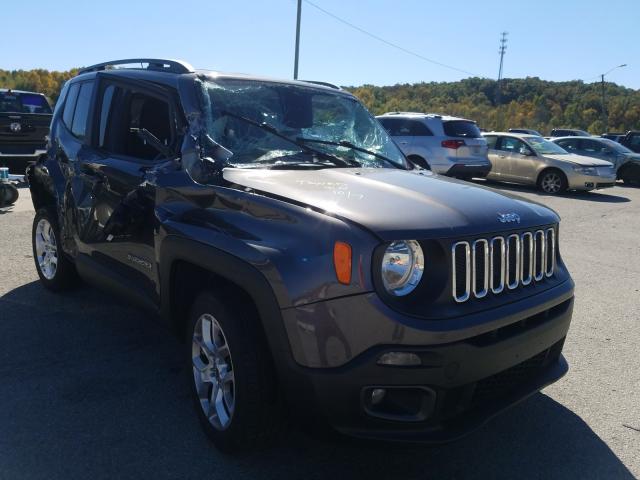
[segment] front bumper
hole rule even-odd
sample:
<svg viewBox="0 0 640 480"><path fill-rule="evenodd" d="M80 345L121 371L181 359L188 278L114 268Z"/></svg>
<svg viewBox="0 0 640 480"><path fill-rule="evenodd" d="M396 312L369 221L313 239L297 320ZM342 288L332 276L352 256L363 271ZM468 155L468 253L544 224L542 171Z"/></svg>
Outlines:
<svg viewBox="0 0 640 480"><path fill-rule="evenodd" d="M444 174L453 177L466 179L473 178L485 178L491 170L491 163L456 163Z"/></svg>
<svg viewBox="0 0 640 480"><path fill-rule="evenodd" d="M377 318L372 309L363 306L371 301L366 295L321 302L326 322L315 322L309 316L319 305L295 308L285 311L285 321L293 353L298 364L335 365L329 368L298 367L307 387L298 389L310 394L312 398L296 399L293 403L303 402L308 412L311 406L337 430L353 436L391 440L431 442L437 443L453 440L473 430L507 407L520 401L562 377L569 367L560 353L569 328L573 306L573 282L569 280L556 287L524 300L492 310L484 321L483 315L477 314L461 321L451 320L451 331L445 331L425 321L398 317L397 313L379 312ZM419 415L392 415L372 409L370 398L373 388L393 392L395 388L410 392L427 392L420 395ZM390 352L413 352L422 359L422 365L409 367L383 366L377 363L381 355ZM385 322L381 321L382 314L390 315ZM336 322L344 314L346 322ZM363 347L367 341L373 343L367 348Z"/></svg>
<svg viewBox="0 0 640 480"><path fill-rule="evenodd" d="M613 187L616 181L616 176L614 172L612 175L597 175L589 176L591 175L576 174L575 171L572 175L568 176L568 190L579 190L588 191L598 189Z"/></svg>

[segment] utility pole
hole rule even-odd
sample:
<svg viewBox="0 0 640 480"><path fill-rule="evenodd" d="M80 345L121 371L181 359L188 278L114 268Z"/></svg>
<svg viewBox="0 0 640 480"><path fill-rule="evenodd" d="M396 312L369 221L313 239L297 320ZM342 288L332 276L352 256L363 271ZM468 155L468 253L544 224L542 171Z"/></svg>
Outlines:
<svg viewBox="0 0 640 480"><path fill-rule="evenodd" d="M501 101L501 84L503 72L504 55L505 55L507 47L507 38L508 32L504 31L501 34L499 50L500 59L499 72L497 83L497 93L496 97L497 115L497 123L496 128L499 132L502 128Z"/></svg>
<svg viewBox="0 0 640 480"><path fill-rule="evenodd" d="M604 74L601 74L601 84L602 106L602 120L605 130L604 134L608 132L608 115L606 111L606 107L605 90Z"/></svg>
<svg viewBox="0 0 640 480"><path fill-rule="evenodd" d="M625 64L621 64L611 69L607 72L601 75L601 86L602 106L601 111L602 119L605 129L605 133L608 132L608 116L606 107L605 88L605 84L604 77L616 69L621 68L628 66Z"/></svg>
<svg viewBox="0 0 640 480"><path fill-rule="evenodd" d="M302 0L297 0L297 16L296 33L295 48L294 71L294 80L298 80L298 73L299 51L300 36L301 14Z"/></svg>

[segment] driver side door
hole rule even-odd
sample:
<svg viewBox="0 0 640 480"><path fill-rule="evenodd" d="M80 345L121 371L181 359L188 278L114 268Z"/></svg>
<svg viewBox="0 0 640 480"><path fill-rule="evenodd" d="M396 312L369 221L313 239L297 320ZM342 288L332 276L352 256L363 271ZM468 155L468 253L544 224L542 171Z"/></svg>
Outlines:
<svg viewBox="0 0 640 480"><path fill-rule="evenodd" d="M122 286L140 298L157 303L159 288L158 270L155 260L155 179L157 170L178 156L177 122L171 94L163 88L144 82L115 79L106 74L98 77L91 147L82 155L78 155L78 170L96 185L93 189L90 220L92 224L81 241L83 253L82 260L88 268L106 273L114 283ZM148 132L152 137L140 135L142 129ZM165 149L154 143L156 138Z"/></svg>

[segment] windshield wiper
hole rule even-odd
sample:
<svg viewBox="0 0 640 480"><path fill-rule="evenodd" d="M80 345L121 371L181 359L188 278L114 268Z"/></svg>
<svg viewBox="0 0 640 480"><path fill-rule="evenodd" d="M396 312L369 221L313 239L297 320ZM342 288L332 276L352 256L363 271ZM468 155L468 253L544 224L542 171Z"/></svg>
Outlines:
<svg viewBox="0 0 640 480"><path fill-rule="evenodd" d="M298 137L297 140L300 142L306 142L324 144L329 145L340 146L344 147L367 154L371 155L384 161L391 165L394 168L400 169L402 167L387 157L376 152L360 147L356 145L351 142L345 140L337 141L332 141L302 137Z"/></svg>
<svg viewBox="0 0 640 480"><path fill-rule="evenodd" d="M332 162L336 166L346 167L355 165L353 163L322 151L311 148L300 141L289 137L279 131L271 125L265 122L259 122L243 116L224 110L220 113L243 121L258 128L265 130L276 136L297 146L305 152L319 156ZM356 166L360 166L359 162Z"/></svg>

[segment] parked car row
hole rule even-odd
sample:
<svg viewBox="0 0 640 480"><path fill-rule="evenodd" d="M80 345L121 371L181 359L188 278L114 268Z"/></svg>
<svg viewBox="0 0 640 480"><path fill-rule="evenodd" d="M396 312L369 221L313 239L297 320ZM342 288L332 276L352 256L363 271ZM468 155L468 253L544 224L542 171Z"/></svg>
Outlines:
<svg viewBox="0 0 640 480"><path fill-rule="evenodd" d="M481 132L474 121L451 116L411 112L390 112L377 117L410 161L423 168L442 174L464 179L485 177L495 181L534 185L546 193L557 194L569 190L591 190L612 187L618 179L630 184L640 183L640 156L624 146L609 139L592 136L585 131L574 129L552 129L550 138L543 138L538 131L524 128L512 128L507 132Z"/></svg>

